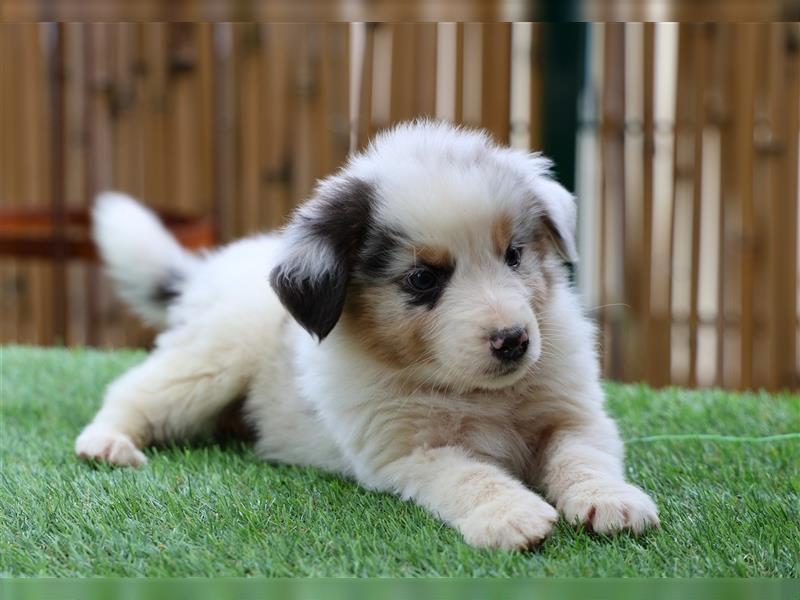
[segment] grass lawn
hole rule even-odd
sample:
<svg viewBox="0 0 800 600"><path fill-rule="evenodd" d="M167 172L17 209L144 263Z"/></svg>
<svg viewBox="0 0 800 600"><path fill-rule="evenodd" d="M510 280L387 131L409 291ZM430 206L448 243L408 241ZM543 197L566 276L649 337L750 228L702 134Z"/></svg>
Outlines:
<svg viewBox="0 0 800 600"><path fill-rule="evenodd" d="M94 467L78 461L72 454L73 439L98 407L103 388L112 378L145 356L137 351L107 353L83 350L52 350L0 347L0 575L79 576L204 576L209 575L332 576L800 576L800 438L738 443L714 439L644 440L628 444L628 477L653 495L661 511L662 529L638 539L625 535L614 538L597 537L562 523L538 551L525 554L474 550L463 543L459 535L413 505L382 494L364 491L349 481L308 469L262 463L247 446L176 448L149 452L150 464L140 471ZM766 436L800 431L800 396L648 389L642 386L607 384L608 402L626 439L670 433L705 433L738 436Z"/></svg>

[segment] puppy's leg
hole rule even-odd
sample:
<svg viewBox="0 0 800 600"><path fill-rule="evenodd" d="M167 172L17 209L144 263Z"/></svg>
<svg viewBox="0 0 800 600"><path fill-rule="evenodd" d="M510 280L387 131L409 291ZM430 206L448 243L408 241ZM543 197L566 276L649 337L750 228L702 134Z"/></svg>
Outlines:
<svg viewBox="0 0 800 600"><path fill-rule="evenodd" d="M610 418L598 410L591 419L555 430L543 450L541 480L547 496L571 523L588 525L596 532L606 534L628 529L637 534L642 533L647 527L659 526L658 511L650 497L637 487L624 481L623 448L616 426Z"/></svg>
<svg viewBox="0 0 800 600"><path fill-rule="evenodd" d="M183 439L202 431L227 404L244 391L251 369L247 359L238 355L235 349L191 336L165 334L163 345L156 350L140 365L121 376L108 387L101 410L76 440L75 451L81 458L101 460L119 466L141 466L147 459L140 449L151 443Z"/></svg>
<svg viewBox="0 0 800 600"><path fill-rule="evenodd" d="M435 448L421 448L404 457L394 460L366 479L375 486L393 491L406 499L412 499L460 531L466 542L474 546L508 549L525 549L535 546L550 533L558 517L557 511L540 497L499 467L476 459L459 447L447 446Z"/></svg>

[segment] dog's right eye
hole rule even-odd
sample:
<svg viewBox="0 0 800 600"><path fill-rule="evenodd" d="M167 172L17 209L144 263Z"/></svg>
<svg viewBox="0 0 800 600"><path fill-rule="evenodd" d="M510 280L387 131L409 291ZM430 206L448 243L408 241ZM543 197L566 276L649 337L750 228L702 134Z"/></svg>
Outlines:
<svg viewBox="0 0 800 600"><path fill-rule="evenodd" d="M517 269L520 265L521 261L521 256L522 252L520 247L512 245L510 245L506 251L504 259L507 265L513 269Z"/></svg>
<svg viewBox="0 0 800 600"><path fill-rule="evenodd" d="M442 293L454 271L454 266L446 266L418 265L405 274L400 281L401 288L408 297L408 303L413 306L424 306L432 310Z"/></svg>
<svg viewBox="0 0 800 600"><path fill-rule="evenodd" d="M429 292L435 289L438 284L438 279L435 274L428 269L418 269L408 274L406 278L406 283L409 288L417 292Z"/></svg>

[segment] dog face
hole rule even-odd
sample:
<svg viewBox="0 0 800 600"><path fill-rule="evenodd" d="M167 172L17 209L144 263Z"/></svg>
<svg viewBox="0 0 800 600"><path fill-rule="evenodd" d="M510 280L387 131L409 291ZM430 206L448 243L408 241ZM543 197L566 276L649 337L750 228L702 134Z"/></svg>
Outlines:
<svg viewBox="0 0 800 600"><path fill-rule="evenodd" d="M574 199L548 176L547 159L495 146L484 134L430 122L401 126L378 137L367 152L352 159L342 172L321 183L312 199L298 209L285 233L285 255L271 274L271 284L285 306L300 324L322 341L333 329L380 361L407 374L413 380L451 389L497 389L518 382L538 359L546 329L546 310L553 286L566 281L564 262L576 261L573 233L575 218Z"/></svg>

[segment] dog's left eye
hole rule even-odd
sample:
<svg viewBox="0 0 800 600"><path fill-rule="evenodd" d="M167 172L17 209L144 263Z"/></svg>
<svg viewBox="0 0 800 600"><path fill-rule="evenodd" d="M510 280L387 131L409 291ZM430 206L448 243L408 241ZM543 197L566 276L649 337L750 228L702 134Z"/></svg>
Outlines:
<svg viewBox="0 0 800 600"><path fill-rule="evenodd" d="M401 288L408 297L408 303L412 306L424 306L432 310L442 293L454 271L455 266L418 265L404 275L400 281Z"/></svg>
<svg viewBox="0 0 800 600"><path fill-rule="evenodd" d="M506 251L504 260L507 265L513 269L515 269L520 266L521 261L522 249L517 246L509 246Z"/></svg>
<svg viewBox="0 0 800 600"><path fill-rule="evenodd" d="M438 284L438 279L434 273L427 269L419 269L409 273L406 279L408 286L415 291L420 292L428 292L436 288Z"/></svg>

